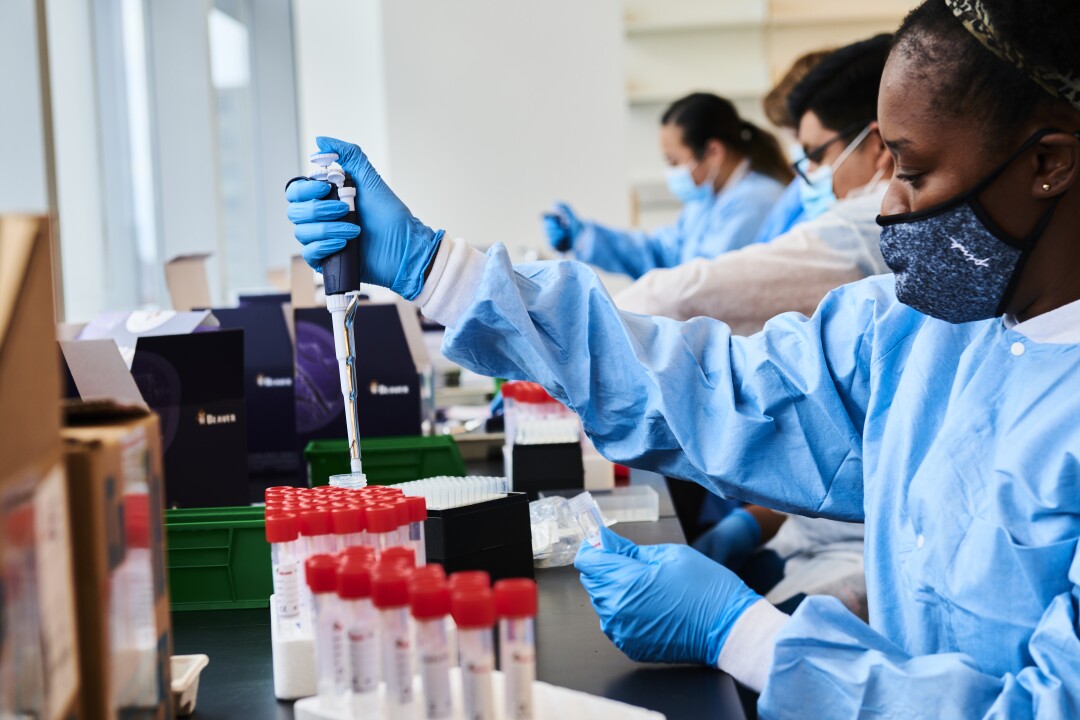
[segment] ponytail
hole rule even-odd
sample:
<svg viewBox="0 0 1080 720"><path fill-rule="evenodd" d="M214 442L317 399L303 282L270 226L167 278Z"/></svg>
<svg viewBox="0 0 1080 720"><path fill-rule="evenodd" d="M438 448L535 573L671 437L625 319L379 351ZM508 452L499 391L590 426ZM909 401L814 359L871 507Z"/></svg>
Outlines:
<svg viewBox="0 0 1080 720"><path fill-rule="evenodd" d="M747 157L752 170L763 174L785 184L793 178L793 173L788 165L780 145L772 134L739 117L738 112L730 101L710 93L694 93L674 102L664 113L661 120L662 124L674 124L682 130L683 141L699 159L703 156L708 140L717 140L730 149Z"/></svg>
<svg viewBox="0 0 1080 720"><path fill-rule="evenodd" d="M755 171L772 178L786 185L794 178L794 174L776 137L771 133L762 129L748 121L743 121L743 129L740 134L746 143L746 154L750 161L750 167Z"/></svg>

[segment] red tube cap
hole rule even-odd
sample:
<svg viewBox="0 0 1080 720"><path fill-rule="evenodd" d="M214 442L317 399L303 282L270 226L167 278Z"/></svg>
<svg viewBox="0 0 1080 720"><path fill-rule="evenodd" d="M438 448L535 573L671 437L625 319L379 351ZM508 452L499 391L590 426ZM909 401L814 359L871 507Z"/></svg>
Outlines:
<svg viewBox="0 0 1080 720"><path fill-rule="evenodd" d="M265 522L266 539L270 544L285 542L290 542L296 540L299 535L299 525L297 515L289 513L281 513L267 516Z"/></svg>
<svg viewBox="0 0 1080 720"><path fill-rule="evenodd" d="M382 553L379 559L379 563L384 565L399 564L403 565L411 570L415 568L415 553L414 549L409 547L396 546L385 549Z"/></svg>
<svg viewBox="0 0 1080 720"><path fill-rule="evenodd" d="M340 554L342 562L355 558L371 564L376 563L376 552L374 548L366 546L351 546L344 549Z"/></svg>
<svg viewBox="0 0 1080 720"><path fill-rule="evenodd" d="M328 509L324 508L313 508L302 511L299 517L299 531L301 535L309 537L314 536L328 535L332 533L331 515Z"/></svg>
<svg viewBox="0 0 1080 720"><path fill-rule="evenodd" d="M340 598L350 600L368 598L372 596L372 575L374 567L372 563L358 556L346 556L344 560L339 563L337 569L337 591Z"/></svg>
<svg viewBox="0 0 1080 720"><path fill-rule="evenodd" d="M305 575L307 583L313 593L322 593L335 592L337 588L337 571L338 561L333 555L325 554L316 554L307 559L305 563Z"/></svg>
<svg viewBox="0 0 1080 720"><path fill-rule="evenodd" d="M415 581L424 580L446 580L446 575L442 566L436 563L431 563L414 569L411 579Z"/></svg>
<svg viewBox="0 0 1080 720"><path fill-rule="evenodd" d="M503 618L528 618L535 617L537 613L537 587L535 581L526 578L503 579L495 583L493 592L496 614Z"/></svg>
<svg viewBox="0 0 1080 720"><path fill-rule="evenodd" d="M150 548L150 515L149 496L145 493L124 495L124 518L125 530L129 546L137 548Z"/></svg>
<svg viewBox="0 0 1080 720"><path fill-rule="evenodd" d="M398 528L397 515L397 511L393 506L379 504L367 507L365 511L366 521L366 525L369 532L376 533L381 533L392 532Z"/></svg>
<svg viewBox="0 0 1080 720"><path fill-rule="evenodd" d="M486 571L465 571L454 573L449 578L450 589L454 591L460 588L480 588L489 589L491 584L490 576Z"/></svg>
<svg viewBox="0 0 1080 720"><path fill-rule="evenodd" d="M409 524L411 520L411 512L407 503L404 497L392 499L389 503L397 511L397 521L398 527L405 526Z"/></svg>
<svg viewBox="0 0 1080 720"><path fill-rule="evenodd" d="M426 578L418 578L414 576L409 582L409 590L410 604L413 617L420 620L426 620L442 618L451 613L451 595L448 585L445 580Z"/></svg>
<svg viewBox="0 0 1080 720"><path fill-rule="evenodd" d="M427 513L426 498L418 496L405 497L405 500L410 512L410 522L424 522L428 517Z"/></svg>
<svg viewBox="0 0 1080 720"><path fill-rule="evenodd" d="M331 512L331 517L333 532L339 535L352 534L364 531L366 526L364 510L353 507L334 508Z"/></svg>
<svg viewBox="0 0 1080 720"><path fill-rule="evenodd" d="M398 564L390 565L381 565L376 565L372 578L372 599L375 606L381 609L403 607L408 606L409 602L408 584L409 574L407 569Z"/></svg>
<svg viewBox="0 0 1080 720"><path fill-rule="evenodd" d="M490 589L486 587L467 587L453 589L451 593L451 609L452 615L459 629L467 629L490 628L495 624L495 613L493 595Z"/></svg>

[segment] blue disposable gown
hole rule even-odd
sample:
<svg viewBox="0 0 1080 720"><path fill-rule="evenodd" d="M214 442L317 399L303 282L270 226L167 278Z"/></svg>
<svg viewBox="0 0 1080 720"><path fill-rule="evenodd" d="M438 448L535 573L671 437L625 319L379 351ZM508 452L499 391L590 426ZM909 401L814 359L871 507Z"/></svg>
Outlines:
<svg viewBox="0 0 1080 720"><path fill-rule="evenodd" d="M768 242L788 232L797 225L808 219L803 205L799 186L800 180L796 178L790 182L765 218L759 230L755 243L763 243Z"/></svg>
<svg viewBox="0 0 1080 720"><path fill-rule="evenodd" d="M829 294L813 317L781 314L752 337L734 337L720 321L704 318L683 322L618 312L593 272L575 261L511 267L504 248L490 250L473 300L445 337L446 357L486 375L533 379L578 413L599 451L614 461L694 480L727 496L792 512L865 522L869 627L831 598L812 597L802 604L778 635L773 666L759 704L763 717L806 718L1080 717L1080 642L1077 638L1080 512L1080 346L1034 343L997 320L958 325L935 321L897 302L891 276L872 277Z"/></svg>
<svg viewBox="0 0 1080 720"><path fill-rule="evenodd" d="M611 272L626 274L636 279L652 269L674 267L695 258L712 258L725 252L741 248L754 242L764 219L785 188L781 183L761 173L751 172L730 187L703 200L696 200L685 204L675 225L661 228L651 233L613 229L587 221L574 243L575 257Z"/></svg>

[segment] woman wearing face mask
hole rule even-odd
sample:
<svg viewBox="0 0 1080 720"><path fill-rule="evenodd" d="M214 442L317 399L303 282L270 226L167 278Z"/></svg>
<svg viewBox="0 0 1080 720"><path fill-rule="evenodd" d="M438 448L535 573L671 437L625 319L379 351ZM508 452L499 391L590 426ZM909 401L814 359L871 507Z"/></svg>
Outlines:
<svg viewBox="0 0 1080 720"><path fill-rule="evenodd" d="M668 188L685 205L676 224L650 233L618 230L583 220L564 202L543 217L545 230L553 247L560 252L574 251L576 258L611 272L622 273L635 278L654 268L673 267L696 257L710 258L754 242L762 223L792 175L779 144L771 134L740 118L731 102L712 94L696 93L674 102L661 117L660 144L668 165Z"/></svg>
<svg viewBox="0 0 1080 720"><path fill-rule="evenodd" d="M817 203L814 219L804 219L784 235L709 259L694 259L675 268L652 270L616 295L615 303L624 310L685 320L701 315L725 321L737 335L758 333L766 321L783 312L796 310L810 315L830 290L868 276L889 272L879 250L880 227L875 222L892 168L892 160L877 129L877 105L878 89L891 44L891 35L880 35L847 45L827 54L788 92L789 121L823 167L831 163L837 168L826 186L833 201L827 209ZM864 139L844 143L843 128L854 128ZM819 172L803 160L795 164L807 172ZM796 179L796 189L803 189L807 183Z"/></svg>
<svg viewBox="0 0 1080 720"><path fill-rule="evenodd" d="M761 693L762 717L1068 718L1080 716L1080 189L1079 4L1062 0L925 0L902 25L882 79L878 111L881 136L894 155L897 170L883 204L882 252L895 273L851 284L828 295L812 318L781 314L754 337L734 337L722 322L704 318L682 322L618 312L592 271L575 261L514 267L501 245L484 255L418 221L381 180L356 146L322 139L320 147L341 151L345 169L357 178L365 278L419 301L425 314L448 327L443 354L478 373L537 381L579 415L599 450L615 461L697 481L732 497L794 512L865 521L869 626L832 598L810 597L789 617L752 592L728 570L686 546L637 546L605 530L603 550L584 546L575 561L606 634L633 659L717 665ZM345 209L323 201L325 183L290 185L298 237L315 263L361 229L330 221Z"/></svg>

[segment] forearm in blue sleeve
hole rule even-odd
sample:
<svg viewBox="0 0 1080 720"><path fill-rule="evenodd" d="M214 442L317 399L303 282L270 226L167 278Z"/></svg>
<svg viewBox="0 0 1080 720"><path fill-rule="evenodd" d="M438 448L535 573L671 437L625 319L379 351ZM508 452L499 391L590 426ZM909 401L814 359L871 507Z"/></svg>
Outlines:
<svg viewBox="0 0 1080 720"><path fill-rule="evenodd" d="M450 320L442 351L448 358L483 375L534 380L581 416L584 427L600 451L609 459L700 483L720 493L782 510L862 520L862 468L860 431L869 391L867 327L871 324L874 302L837 299L812 319L794 315L777 317L764 332L750 338L733 337L724 323L702 317L685 323L619 312L593 271L579 262L540 263L513 268L503 247L495 246L475 272L474 288L444 278L456 302L468 304ZM826 356L825 346L833 346L836 357Z"/></svg>
<svg viewBox="0 0 1080 720"><path fill-rule="evenodd" d="M678 231L675 226L658 229L652 233L617 230L589 221L575 242L574 249L576 258L610 272L621 273L636 279L653 269L675 266L678 261Z"/></svg>
<svg viewBox="0 0 1080 720"><path fill-rule="evenodd" d="M858 717L923 719L970 718L1048 719L1080 717L1080 644L1076 632L1077 615L1075 592L1054 598L1029 642L1031 664L1017 673L999 677L981 672L970 657L959 653L911 656L850 613L836 598L812 597L803 602L777 634L771 671L759 701L759 717L771 719L813 717L817 720Z"/></svg>

